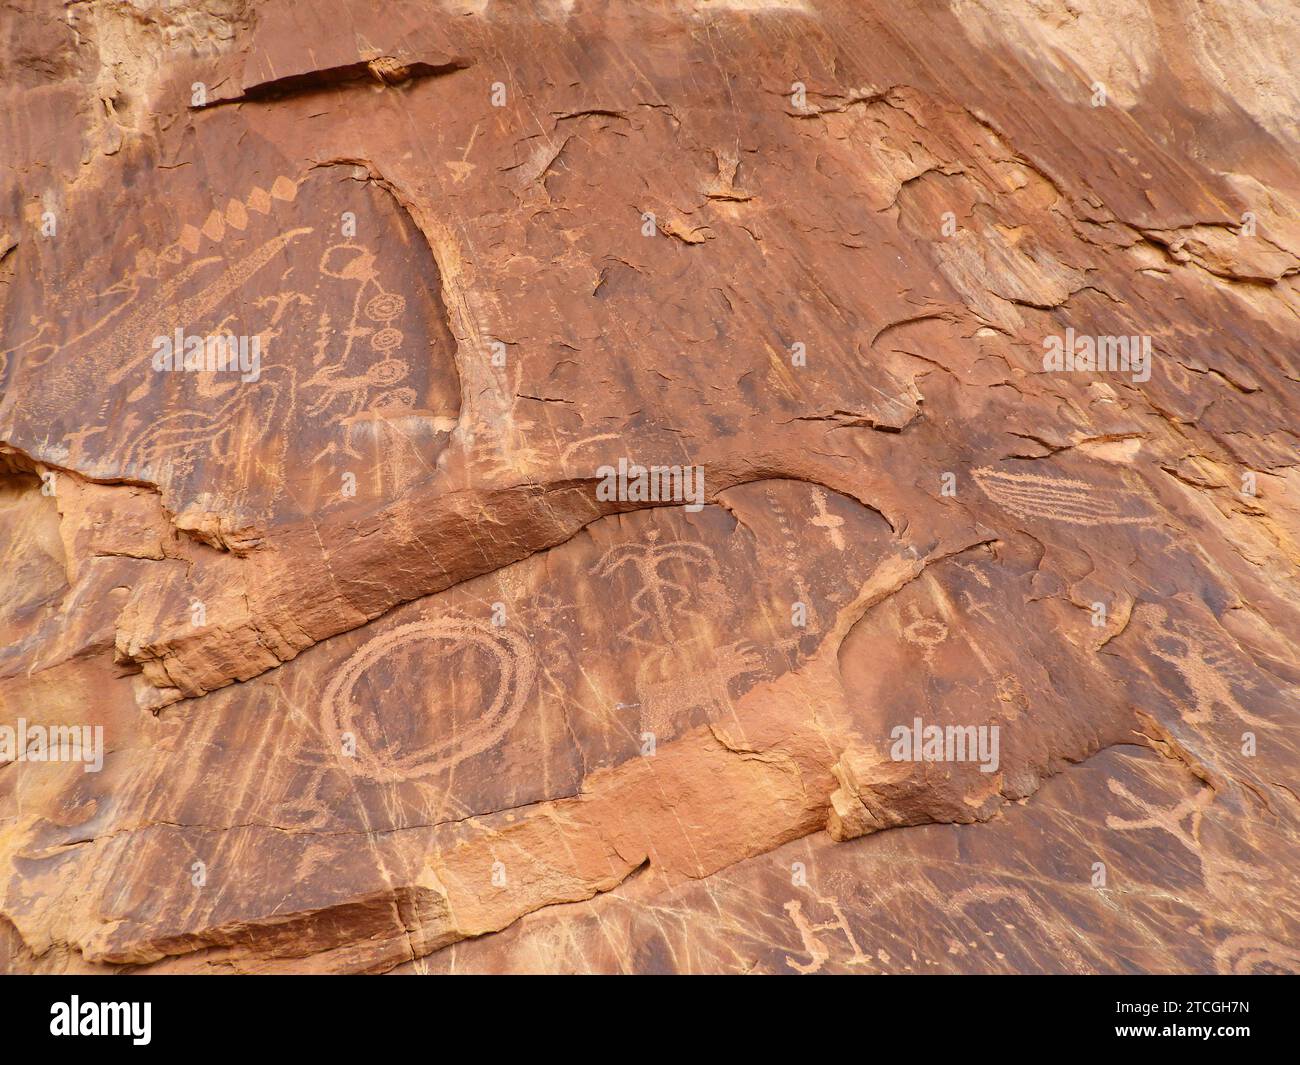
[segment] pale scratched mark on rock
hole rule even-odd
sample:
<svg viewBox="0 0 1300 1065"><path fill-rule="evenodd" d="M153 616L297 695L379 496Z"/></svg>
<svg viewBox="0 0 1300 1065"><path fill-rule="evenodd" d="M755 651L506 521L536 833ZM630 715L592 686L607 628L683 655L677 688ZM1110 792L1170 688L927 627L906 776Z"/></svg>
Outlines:
<svg viewBox="0 0 1300 1065"><path fill-rule="evenodd" d="M605 552L589 571L592 576L609 578L626 566L633 571L637 588L630 601L634 617L633 623L619 633L621 639L650 650L674 643L680 638L678 612L692 618L702 616L701 585L713 590L720 589L718 564L714 551L703 543L680 540L660 542L658 530L650 530L645 542L621 544ZM689 574L693 586L665 575L661 569L673 561L682 565ZM692 569L697 566L703 569L703 581L696 581Z"/></svg>
<svg viewBox="0 0 1300 1065"><path fill-rule="evenodd" d="M777 493L768 488L763 495L773 516L776 520L781 541L785 568L790 578L794 595L793 602L803 603L806 612L804 632L815 633L821 628L818 614L800 564L801 552L786 509L782 504Z"/></svg>
<svg viewBox="0 0 1300 1065"><path fill-rule="evenodd" d="M396 326L407 307L406 297L385 287L379 276L376 251L360 241L346 240L329 245L321 255L317 267L319 274L341 286L354 286L347 303L348 317L336 324L324 310L319 318L312 371L300 387L310 398L304 411L318 422L343 425L342 439L333 436L311 459L316 463L337 454L361 462L358 444L375 436L374 426L361 417L365 412L408 411L416 408L420 397L410 383L412 378L409 359L397 357L405 352L405 333Z"/></svg>
<svg viewBox="0 0 1300 1065"><path fill-rule="evenodd" d="M694 669L684 663L687 673L658 680L652 674L654 668L683 666L680 656L669 654L655 657L653 664L648 660L638 670L637 689L642 709L641 718L642 728L658 735L666 734L679 715L697 707L730 710L732 705L730 686L732 682L746 676L768 676L768 671L757 651L741 643L717 649L710 657L711 665L701 669Z"/></svg>
<svg viewBox="0 0 1300 1065"><path fill-rule="evenodd" d="M33 31L0 36L10 218L0 225L0 717L105 724L105 773L34 762L0 768L0 969L48 971L690 971L695 972L1300 971L1294 717L1297 534L1294 414L1295 136L1261 114L1246 82L1295 96L1284 36L1246 0L1186 4L1193 46L1114 65L1139 18L1059 18L1011 0L908 4L810 0L677 0L654 21L569 1L390 5L319 0L311 20L281 4L118 4L17 0ZM993 716L1006 731L996 781L935 765L900 782L850 771L848 738L913 720L918 697L946 722ZM594 471L623 454L704 464L717 508L604 514L588 490ZM260 339L261 376L238 383L224 372L153 373L151 340L176 328ZM1153 374L1038 372L1038 346L1068 324L1103 349L1113 332L1152 340ZM821 830L842 772L906 827L840 845ZM862 394L884 395L906 418L863 415ZM1087 106L1092 77L1113 81L1110 106ZM214 80L217 99L194 105L193 78Z"/></svg>
<svg viewBox="0 0 1300 1065"><path fill-rule="evenodd" d="M386 465L396 461L389 433L445 431L454 424L454 409L422 411L424 376L412 371L403 317L409 317L406 297L384 284L379 267L381 242L343 239L325 245L312 272L287 262L275 283L289 286L252 300L253 320L213 322L215 331L257 336L263 353L260 379L247 383L210 374L196 374L192 387L203 404L168 410L128 437L121 447L124 461L149 473L165 469L184 477L193 473L200 459L230 468L241 482L268 471L281 482L289 475L288 463L297 433L265 437L256 468L241 460L243 438L254 425L305 424L327 427L312 463L346 459L360 466L380 443ZM112 342L122 355L150 349L147 341L154 333L167 334L176 323L197 323L259 272L265 273L287 247L316 230L302 226L273 237L229 265L186 300L175 299L180 287L219 258L197 260L115 330ZM306 315L319 306L311 366L292 357L291 342L304 330ZM274 198L284 201L297 199L297 186L286 180L275 184ZM274 200L256 188L247 200L254 210L272 210ZM251 220L240 201L231 199L226 213L245 225ZM413 441L398 440L402 455L415 456ZM343 307L342 321L333 320L330 308ZM207 234L216 242L229 234L213 230ZM397 430L386 429L389 420L398 421ZM427 457L416 464L428 468Z"/></svg>
<svg viewBox="0 0 1300 1065"><path fill-rule="evenodd" d="M935 928L958 928L958 923L978 935L969 941L969 948L988 947L986 931L971 911L975 907L1010 903L1027 916L1030 922L1069 970L1079 975L1096 973L1096 968L1082 953L1083 944L1071 941L1034 897L1020 886L980 882L951 894L925 877L914 879L858 885L873 901L868 913L903 913L916 919L924 917ZM870 957L860 949L842 910L833 899L819 897L817 901L830 906L837 919L813 926L804 915L799 901L786 902L785 909L802 933L812 960L804 967L787 957L787 964L801 972L816 972L831 958L831 951L815 939L814 931L843 931L853 954L844 964L868 963ZM956 943L956 950L950 945L949 954L967 954L967 948ZM888 956L881 948L877 952L883 963ZM1015 930L1004 921L1004 931ZM868 923L862 927L868 931L872 926ZM1033 951L1032 941L1025 946Z"/></svg>
<svg viewBox="0 0 1300 1065"><path fill-rule="evenodd" d="M129 295L90 323L88 327L53 348L52 356L66 351L78 344L102 335L100 356L94 360L106 386L120 384L132 375L140 375L152 357L152 340L155 335L169 334L177 323L193 323L206 316L292 242L313 231L311 227L300 227L277 234L241 261L226 267L217 277L203 285L197 293L182 299L180 293L204 268L222 261L215 255L193 261L147 296L141 291L139 278L123 279L122 283ZM170 248L179 254L174 257L177 266L182 261L181 244Z"/></svg>
<svg viewBox="0 0 1300 1065"><path fill-rule="evenodd" d="M969 920L968 908L978 904L991 905L1001 902L1011 902L1027 915L1043 935L1055 948L1059 956L1070 970L1079 975L1095 975L1095 969L1061 931L1058 925L1023 888L999 885L977 884L957 893L944 903L944 910L953 915L959 914Z"/></svg>

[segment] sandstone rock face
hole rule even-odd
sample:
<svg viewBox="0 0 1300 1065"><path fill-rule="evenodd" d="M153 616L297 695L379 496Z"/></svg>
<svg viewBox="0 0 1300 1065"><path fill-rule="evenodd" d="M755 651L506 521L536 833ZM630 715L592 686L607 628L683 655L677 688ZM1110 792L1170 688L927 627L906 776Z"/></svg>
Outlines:
<svg viewBox="0 0 1300 1065"><path fill-rule="evenodd" d="M648 3L350 0L8 0L0 34L0 969L22 972L1300 972L1300 287L1299 16L1286 0L947 0L658 0Z"/></svg>

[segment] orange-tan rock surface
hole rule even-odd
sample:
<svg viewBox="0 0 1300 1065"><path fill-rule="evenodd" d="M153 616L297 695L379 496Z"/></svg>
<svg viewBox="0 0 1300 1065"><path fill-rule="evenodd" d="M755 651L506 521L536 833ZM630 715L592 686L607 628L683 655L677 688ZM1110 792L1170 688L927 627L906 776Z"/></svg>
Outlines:
<svg viewBox="0 0 1300 1065"><path fill-rule="evenodd" d="M1284 0L717 0L478 2L6 0L0 22L0 970L19 972L1300 972L1300 126L1300 15ZM159 337L243 337L256 362L176 371L159 362ZM620 461L681 472L654 495L609 482ZM1077 338L1128 361L1081 369L1049 360ZM77 735L103 756L56 757L52 737Z"/></svg>

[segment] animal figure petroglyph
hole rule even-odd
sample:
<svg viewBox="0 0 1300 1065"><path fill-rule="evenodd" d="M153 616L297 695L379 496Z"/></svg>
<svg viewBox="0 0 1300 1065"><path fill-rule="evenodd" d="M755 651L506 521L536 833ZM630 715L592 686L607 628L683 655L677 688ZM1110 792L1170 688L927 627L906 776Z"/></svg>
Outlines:
<svg viewBox="0 0 1300 1065"><path fill-rule="evenodd" d="M1226 634L1216 634L1204 626L1186 619L1172 617L1164 607L1154 604L1142 604L1135 613L1145 624L1143 642L1154 657L1171 665L1183 680L1192 695L1191 705L1181 708L1181 718L1189 724L1196 725L1211 722L1217 708L1232 713L1242 722L1254 728L1276 730L1280 725L1251 713L1244 708L1233 689L1234 685L1248 693L1258 687L1256 682L1228 647Z"/></svg>
<svg viewBox="0 0 1300 1065"><path fill-rule="evenodd" d="M730 685L733 681L748 675L765 675L767 671L762 658L756 649L741 643L718 649L712 656L708 666L680 675L657 679L651 675L651 666L679 664L679 660L666 656L654 656L653 661L644 659L638 671L637 690L641 700L641 724L643 729L662 736L668 732L678 715L697 707L729 709L731 705Z"/></svg>
<svg viewBox="0 0 1300 1065"><path fill-rule="evenodd" d="M1247 863L1218 854L1206 856L1201 839L1201 826L1205 812L1214 800L1214 791L1206 786L1169 808L1158 807L1133 794L1121 781L1112 778L1107 781L1108 789L1145 815L1137 818L1122 818L1108 813L1106 823L1108 828L1128 832L1146 829L1158 829L1172 836L1197 859L1207 891L1226 905L1230 903L1245 881L1256 883L1273 879L1270 874Z"/></svg>

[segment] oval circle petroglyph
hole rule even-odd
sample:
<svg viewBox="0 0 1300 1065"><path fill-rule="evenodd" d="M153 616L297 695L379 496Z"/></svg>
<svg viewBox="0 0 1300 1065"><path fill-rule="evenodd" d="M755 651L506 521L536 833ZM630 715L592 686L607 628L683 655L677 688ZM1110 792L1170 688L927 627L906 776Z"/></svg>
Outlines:
<svg viewBox="0 0 1300 1065"><path fill-rule="evenodd" d="M358 649L344 664L325 692L322 726L326 737L340 763L350 772L386 782L428 778L454 768L465 759L491 749L521 716L536 673L535 654L521 637L484 621L455 616L407 623L377 637ZM357 698L358 691L370 678L382 688L382 671L386 663L392 668L397 657L422 650L425 656L447 659L446 686L428 694L429 717L421 720L419 703L406 702L385 689L382 703ZM482 680L481 703L457 708L447 704L454 698L457 684L475 674ZM457 668L463 656L477 657L481 669L471 672ZM428 736L426 725L442 725L442 735ZM404 742L392 740L393 733L415 733ZM355 745L355 755L344 752L348 736ZM398 714L417 715L403 722ZM363 725L367 715L375 727Z"/></svg>

